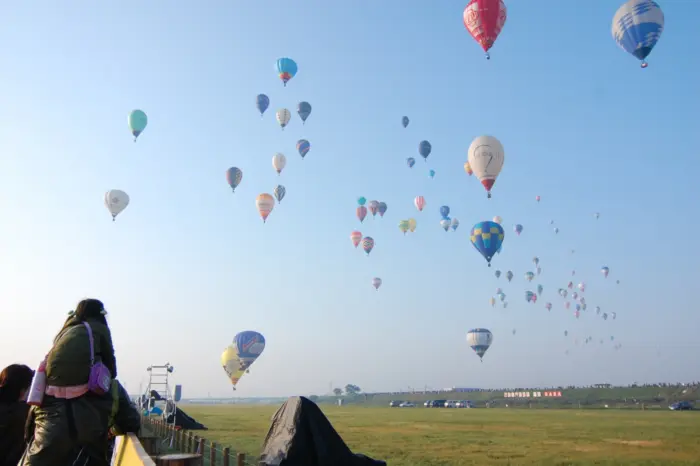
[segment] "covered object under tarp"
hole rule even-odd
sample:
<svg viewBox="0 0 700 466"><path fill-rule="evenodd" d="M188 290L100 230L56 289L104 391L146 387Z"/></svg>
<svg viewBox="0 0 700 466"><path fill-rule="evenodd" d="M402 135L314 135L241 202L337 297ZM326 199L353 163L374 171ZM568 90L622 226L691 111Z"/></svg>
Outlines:
<svg viewBox="0 0 700 466"><path fill-rule="evenodd" d="M336 431L317 405L305 397L290 397L278 410L272 418L272 423L263 445L260 461L270 466L386 466L386 462L372 459L360 454L353 454Z"/></svg>

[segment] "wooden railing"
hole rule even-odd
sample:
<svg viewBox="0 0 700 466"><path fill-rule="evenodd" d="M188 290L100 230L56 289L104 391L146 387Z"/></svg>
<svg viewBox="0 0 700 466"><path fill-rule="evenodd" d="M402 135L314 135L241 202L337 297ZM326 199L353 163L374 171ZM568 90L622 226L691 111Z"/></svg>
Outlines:
<svg viewBox="0 0 700 466"><path fill-rule="evenodd" d="M199 456L199 462L193 458L192 463L161 463L156 460L156 464L176 464L186 466L194 465L215 466L268 466L263 462L249 462L246 458L246 453L236 451L229 447L223 447L192 432L176 428L160 419L145 417L143 422L153 434L171 450L185 454L195 455ZM146 447L147 452L153 448Z"/></svg>

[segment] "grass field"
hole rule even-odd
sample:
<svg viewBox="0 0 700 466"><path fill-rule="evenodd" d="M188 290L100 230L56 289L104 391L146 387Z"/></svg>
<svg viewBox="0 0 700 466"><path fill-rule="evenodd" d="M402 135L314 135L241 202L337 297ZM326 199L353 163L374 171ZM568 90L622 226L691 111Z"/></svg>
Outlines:
<svg viewBox="0 0 700 466"><path fill-rule="evenodd" d="M382 407L341 407L328 405L321 407L336 429L352 450L387 461L389 466L454 466L499 464L522 465L609 465L700 464L700 412L607 410L483 409L436 409L414 408L393 409ZM202 433L207 438L257 457L276 407L249 407L225 405L182 405L183 410L211 429Z"/></svg>

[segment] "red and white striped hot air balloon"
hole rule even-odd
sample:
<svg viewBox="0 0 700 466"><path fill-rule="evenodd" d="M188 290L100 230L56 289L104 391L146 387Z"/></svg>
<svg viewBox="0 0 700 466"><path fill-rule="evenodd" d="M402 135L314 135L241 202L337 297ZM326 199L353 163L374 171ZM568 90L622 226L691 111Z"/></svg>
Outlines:
<svg viewBox="0 0 700 466"><path fill-rule="evenodd" d="M423 196L417 196L414 201L414 203L416 207L419 211L422 211L424 209L426 202Z"/></svg>

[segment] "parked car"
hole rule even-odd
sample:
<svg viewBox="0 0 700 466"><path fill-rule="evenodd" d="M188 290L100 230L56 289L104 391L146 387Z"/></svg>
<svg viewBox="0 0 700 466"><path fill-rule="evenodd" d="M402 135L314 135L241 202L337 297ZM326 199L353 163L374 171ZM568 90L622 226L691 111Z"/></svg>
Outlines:
<svg viewBox="0 0 700 466"><path fill-rule="evenodd" d="M456 407L459 408L472 408L474 407L473 403L467 400L461 400L456 402Z"/></svg>
<svg viewBox="0 0 700 466"><path fill-rule="evenodd" d="M390 409L392 407L399 407L402 402L403 401L390 401L389 405Z"/></svg>
<svg viewBox="0 0 700 466"><path fill-rule="evenodd" d="M428 407L432 407L433 400L428 400L426 401L425 401L423 405L427 408Z"/></svg>
<svg viewBox="0 0 700 466"><path fill-rule="evenodd" d="M444 403L444 407L447 408L456 408L457 406L457 401L453 400L448 400Z"/></svg>
<svg viewBox="0 0 700 466"><path fill-rule="evenodd" d="M435 408L441 408L445 406L445 402L448 400L432 400L432 405L431 403L430 407Z"/></svg>
<svg viewBox="0 0 700 466"><path fill-rule="evenodd" d="M401 407L405 408L408 407L415 407L415 404L411 402L407 401L403 402L398 406Z"/></svg>
<svg viewBox="0 0 700 466"><path fill-rule="evenodd" d="M682 402L677 402L670 405L669 408L671 410L693 410L693 407L691 403L687 401L680 401Z"/></svg>

